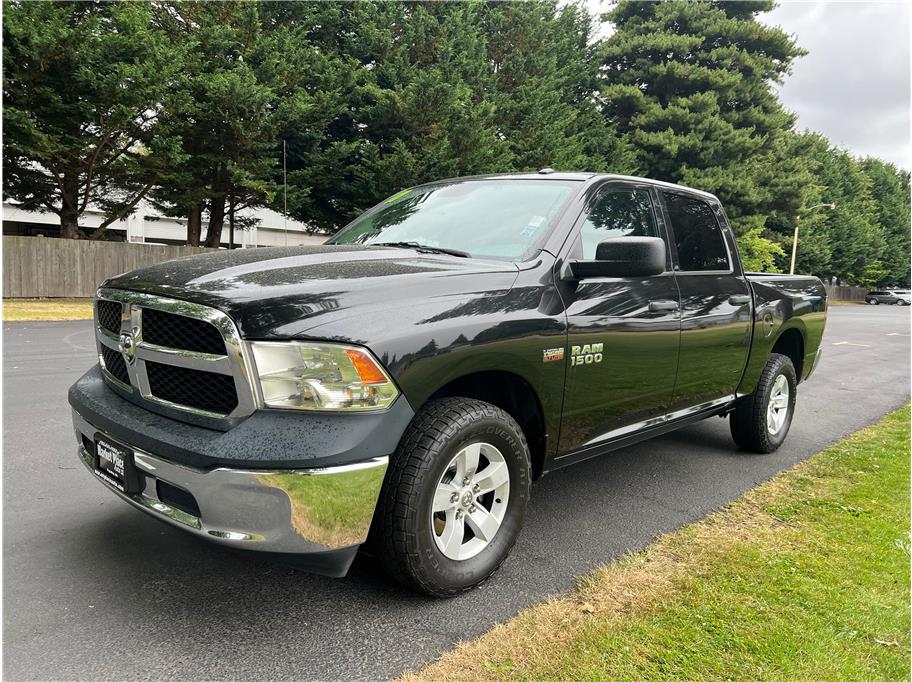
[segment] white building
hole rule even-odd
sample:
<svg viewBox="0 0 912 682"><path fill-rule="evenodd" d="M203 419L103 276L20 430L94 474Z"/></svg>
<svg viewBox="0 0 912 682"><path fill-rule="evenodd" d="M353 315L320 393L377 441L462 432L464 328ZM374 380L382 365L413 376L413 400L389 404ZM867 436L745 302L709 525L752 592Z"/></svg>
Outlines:
<svg viewBox="0 0 912 682"><path fill-rule="evenodd" d="M326 240L327 236L308 233L304 224L290 219L286 221L282 215L266 208L238 210L237 216L258 218L257 226L247 229L235 229L235 248L249 248L271 246L319 244ZM132 214L109 225L107 230L113 238L134 243L186 244L187 220L165 216L147 203L141 202ZM4 201L2 209L3 235L41 236L59 236L59 218L56 214L26 211L19 208L12 202ZM80 227L90 230L100 225L104 218L103 212L89 207L80 218ZM229 238L227 215L221 238L222 246L227 247ZM203 237L205 237L207 217L203 215Z"/></svg>

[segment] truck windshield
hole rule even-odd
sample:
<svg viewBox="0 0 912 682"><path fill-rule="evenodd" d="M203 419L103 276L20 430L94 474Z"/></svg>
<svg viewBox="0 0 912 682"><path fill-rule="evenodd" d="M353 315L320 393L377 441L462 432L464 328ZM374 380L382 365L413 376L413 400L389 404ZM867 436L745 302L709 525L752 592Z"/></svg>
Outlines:
<svg viewBox="0 0 912 682"><path fill-rule="evenodd" d="M409 189L394 195L347 226L329 243L342 244L381 244L456 251L472 256L489 257L521 261L535 241L549 230L560 211L580 185L575 181L551 180L518 180L483 180L456 182Z"/></svg>

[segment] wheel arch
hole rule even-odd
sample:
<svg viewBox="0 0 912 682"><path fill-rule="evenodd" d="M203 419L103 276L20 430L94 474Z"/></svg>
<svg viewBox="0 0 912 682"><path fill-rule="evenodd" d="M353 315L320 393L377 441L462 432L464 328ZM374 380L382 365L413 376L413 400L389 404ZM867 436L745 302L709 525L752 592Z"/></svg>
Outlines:
<svg viewBox="0 0 912 682"><path fill-rule="evenodd" d="M428 400L450 397L474 398L493 404L510 414L524 432L529 448L533 474L533 478L538 478L543 470L546 453L547 433L543 406L537 392L529 381L518 374L504 370L484 370L466 374L451 380L437 389Z"/></svg>
<svg viewBox="0 0 912 682"><path fill-rule="evenodd" d="M803 376L804 355L806 342L803 325L792 324L780 331L773 344L770 353L776 353L784 355L790 359L795 369L797 379L800 382Z"/></svg>

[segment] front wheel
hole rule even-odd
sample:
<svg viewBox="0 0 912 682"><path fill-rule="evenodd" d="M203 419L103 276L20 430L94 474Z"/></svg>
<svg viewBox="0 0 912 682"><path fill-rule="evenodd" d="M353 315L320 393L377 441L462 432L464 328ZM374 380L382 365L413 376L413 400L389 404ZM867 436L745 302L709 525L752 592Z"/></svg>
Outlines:
<svg viewBox="0 0 912 682"><path fill-rule="evenodd" d="M730 427L732 436L736 444L742 449L759 453L769 453L775 451L783 442L790 427L796 402L797 377L795 369L789 357L779 354L771 354L753 393L740 401L730 416Z"/></svg>
<svg viewBox="0 0 912 682"><path fill-rule="evenodd" d="M413 420L394 455L382 489L372 532L380 559L387 572L406 585L433 596L448 597L470 589L487 579L507 557L522 527L530 491L531 469L528 448L523 432L510 414L493 405L474 399L448 398L429 402Z"/></svg>

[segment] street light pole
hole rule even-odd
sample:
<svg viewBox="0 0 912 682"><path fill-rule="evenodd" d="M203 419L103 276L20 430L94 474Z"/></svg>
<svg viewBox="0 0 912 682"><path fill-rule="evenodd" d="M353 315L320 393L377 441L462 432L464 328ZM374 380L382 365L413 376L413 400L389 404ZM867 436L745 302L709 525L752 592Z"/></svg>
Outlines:
<svg viewBox="0 0 912 682"><path fill-rule="evenodd" d="M799 226L801 216L797 215L794 231L791 259L790 270L789 274L792 275L794 274L796 258L798 238Z"/></svg>
<svg viewBox="0 0 912 682"><path fill-rule="evenodd" d="M796 218L796 224L794 230L792 250L791 257L790 270L789 274L793 275L795 270L799 227L801 217L800 213ZM835 203L821 203L809 208L805 213L808 213L813 210L822 207L835 208Z"/></svg>

